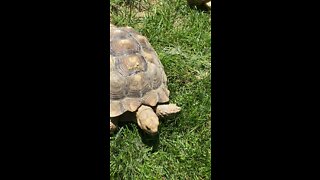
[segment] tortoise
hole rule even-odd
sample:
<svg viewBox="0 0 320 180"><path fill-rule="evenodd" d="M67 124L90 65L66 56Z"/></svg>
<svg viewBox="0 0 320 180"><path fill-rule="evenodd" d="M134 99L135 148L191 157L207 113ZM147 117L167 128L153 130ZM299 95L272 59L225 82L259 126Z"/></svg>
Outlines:
<svg viewBox="0 0 320 180"><path fill-rule="evenodd" d="M159 118L177 113L182 109L175 104L169 104L169 96L170 92L167 85L168 81L162 64L159 59L157 54L147 39L147 38L142 35L130 27L118 27L110 23L110 135L114 133L117 127L119 121L135 121L141 129L148 134L153 135L158 134Z"/></svg>

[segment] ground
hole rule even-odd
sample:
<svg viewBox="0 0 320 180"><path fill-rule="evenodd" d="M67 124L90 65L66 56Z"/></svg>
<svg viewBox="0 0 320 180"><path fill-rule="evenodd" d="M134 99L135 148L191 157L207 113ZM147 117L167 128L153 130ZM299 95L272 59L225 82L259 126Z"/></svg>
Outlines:
<svg viewBox="0 0 320 180"><path fill-rule="evenodd" d="M169 81L170 97L171 103L176 103L183 109L180 113L169 118L161 119L160 126L160 135L156 138L152 138L143 134L135 124L127 124L121 127L119 132L110 137L110 179L211 179L211 61L211 13L191 8L187 4L187 0L177 0L173 1L161 0L110 0L111 21L116 25L121 26L131 26L148 38L150 42L158 54L164 66Z"/></svg>

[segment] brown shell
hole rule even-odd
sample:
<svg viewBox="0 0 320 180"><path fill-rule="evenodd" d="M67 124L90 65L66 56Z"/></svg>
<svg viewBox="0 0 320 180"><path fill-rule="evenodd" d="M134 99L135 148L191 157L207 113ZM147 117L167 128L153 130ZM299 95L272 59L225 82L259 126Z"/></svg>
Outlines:
<svg viewBox="0 0 320 180"><path fill-rule="evenodd" d="M167 88L167 78L162 65L156 53L146 38L131 28L129 27L117 27L110 24L110 117L114 117L122 115L126 111L134 112L143 104L145 105L154 106L158 103L164 103L169 101L169 91Z"/></svg>

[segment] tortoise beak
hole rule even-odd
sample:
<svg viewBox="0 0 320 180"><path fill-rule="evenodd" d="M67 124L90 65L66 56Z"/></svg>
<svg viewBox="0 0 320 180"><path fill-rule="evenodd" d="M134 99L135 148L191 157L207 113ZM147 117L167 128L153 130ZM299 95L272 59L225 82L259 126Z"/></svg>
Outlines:
<svg viewBox="0 0 320 180"><path fill-rule="evenodd" d="M158 131L153 132L151 131L146 131L146 135L147 134L154 137L154 136L158 135Z"/></svg>
<svg viewBox="0 0 320 180"><path fill-rule="evenodd" d="M150 133L151 136L155 136L158 135L158 132L153 132L155 133Z"/></svg>

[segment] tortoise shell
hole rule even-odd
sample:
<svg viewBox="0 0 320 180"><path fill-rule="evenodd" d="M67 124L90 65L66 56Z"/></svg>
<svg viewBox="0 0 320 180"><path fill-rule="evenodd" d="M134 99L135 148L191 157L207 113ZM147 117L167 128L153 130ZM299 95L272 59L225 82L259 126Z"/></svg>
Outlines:
<svg viewBox="0 0 320 180"><path fill-rule="evenodd" d="M157 54L152 47L146 38L132 28L130 27L117 27L111 24L110 25L110 117L117 117L128 111L133 112L137 110L142 104L150 106L155 106L159 103L164 103L169 101L169 91L167 87L167 78L163 66L160 61Z"/></svg>

